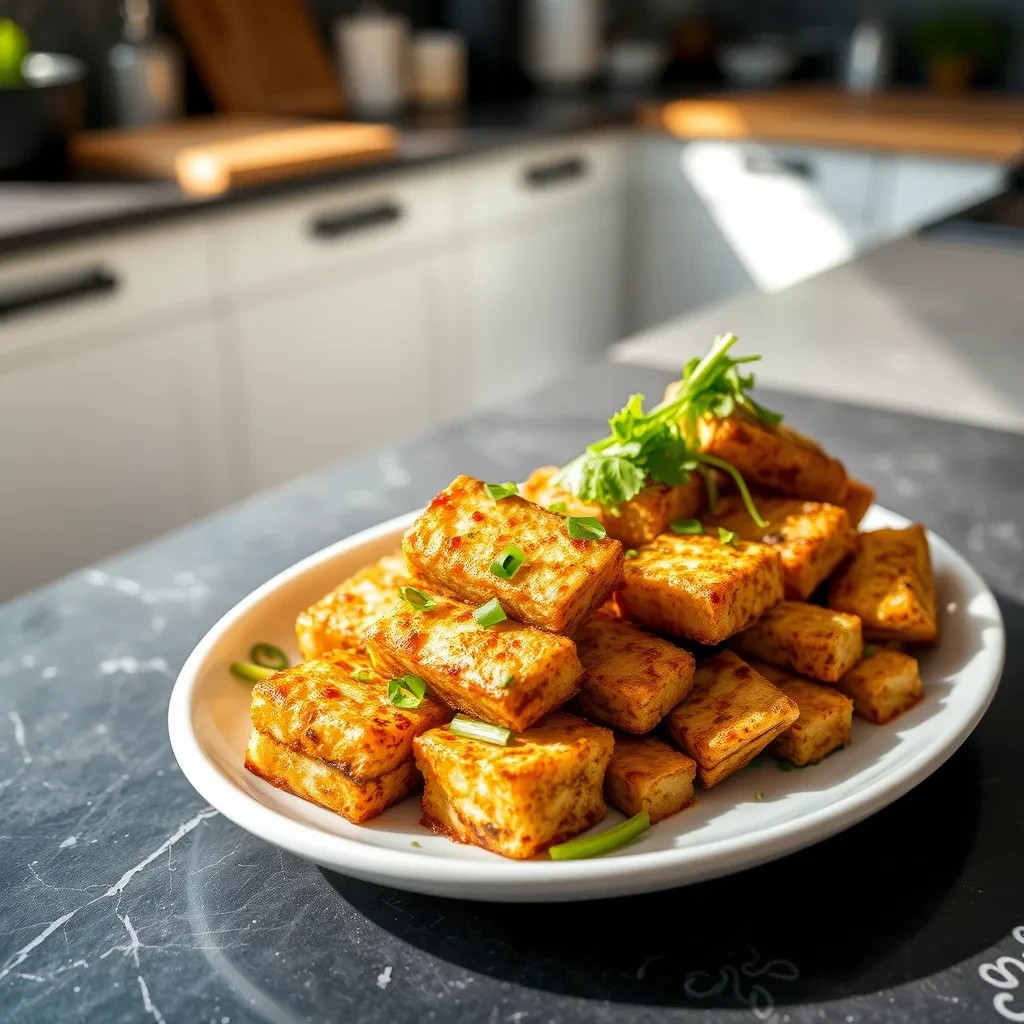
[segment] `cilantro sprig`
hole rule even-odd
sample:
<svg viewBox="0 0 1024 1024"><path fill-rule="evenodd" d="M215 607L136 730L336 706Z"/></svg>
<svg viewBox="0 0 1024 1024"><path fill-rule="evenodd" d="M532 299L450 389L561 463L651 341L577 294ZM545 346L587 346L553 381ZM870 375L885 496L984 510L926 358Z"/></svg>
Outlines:
<svg viewBox="0 0 1024 1024"><path fill-rule="evenodd" d="M755 402L748 393L754 386L754 374L742 372L741 367L761 359L756 355L734 358L728 354L738 337L731 334L717 336L706 356L687 361L676 393L647 412L643 409L644 395L633 394L624 407L608 419L610 435L587 446L584 452L561 469L555 481L585 501L593 501L612 509L636 496L649 480L669 485L686 484L693 472L701 472L710 483L712 469L722 470L733 479L750 517L760 526L764 525L741 474L729 462L699 450L698 423L705 416L724 418L739 412L774 427L781 421L781 416Z"/></svg>

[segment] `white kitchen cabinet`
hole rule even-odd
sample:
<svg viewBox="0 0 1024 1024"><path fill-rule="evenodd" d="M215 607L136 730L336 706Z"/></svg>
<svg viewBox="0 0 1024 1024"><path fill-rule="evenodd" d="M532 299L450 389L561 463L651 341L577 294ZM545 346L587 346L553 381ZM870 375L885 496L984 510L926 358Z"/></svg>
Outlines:
<svg viewBox="0 0 1024 1024"><path fill-rule="evenodd" d="M696 308L748 291L777 291L849 259L877 240L879 158L871 154L814 149L807 147L711 141L680 143L669 139L638 138L631 151L627 174L628 239L626 272L627 328L629 332L652 326Z"/></svg>
<svg viewBox="0 0 1024 1024"><path fill-rule="evenodd" d="M440 256L355 276L267 290L263 297L252 295L232 305L225 317L226 364L231 368L231 419L239 438L238 454L244 492L253 492L351 455L409 437L439 421L445 411L445 365L440 357L446 329L444 299L446 260Z"/></svg>
<svg viewBox="0 0 1024 1024"><path fill-rule="evenodd" d="M0 476L5 483L0 509L0 599L183 524L225 503L231 497L220 422L219 367L212 318L194 313L190 315L169 315L161 322L137 322L114 331L75 338L71 344L40 346L0 362Z"/></svg>
<svg viewBox="0 0 1024 1024"><path fill-rule="evenodd" d="M1002 164L974 161L960 161L898 156L887 161L885 167L883 224L886 238L896 238L997 194L1005 187L1006 168Z"/></svg>

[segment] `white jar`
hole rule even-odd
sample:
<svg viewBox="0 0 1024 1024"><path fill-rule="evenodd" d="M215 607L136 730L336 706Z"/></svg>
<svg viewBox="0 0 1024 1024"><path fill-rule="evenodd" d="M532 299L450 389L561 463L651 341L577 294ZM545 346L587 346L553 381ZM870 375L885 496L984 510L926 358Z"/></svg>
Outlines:
<svg viewBox="0 0 1024 1024"><path fill-rule="evenodd" d="M351 17L338 20L334 26L339 67L350 105L357 114L372 117L393 114L405 105L407 94L406 86L409 28L406 18L373 9L368 9Z"/></svg>
<svg viewBox="0 0 1024 1024"><path fill-rule="evenodd" d="M582 85L597 75L601 64L601 0L526 0L524 7L523 65L531 78L542 87L562 88Z"/></svg>

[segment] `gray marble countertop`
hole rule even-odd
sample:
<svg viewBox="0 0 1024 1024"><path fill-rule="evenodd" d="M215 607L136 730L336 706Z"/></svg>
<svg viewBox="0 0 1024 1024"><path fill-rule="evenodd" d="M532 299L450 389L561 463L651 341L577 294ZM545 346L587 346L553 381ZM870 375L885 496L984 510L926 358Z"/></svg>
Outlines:
<svg viewBox="0 0 1024 1024"><path fill-rule="evenodd" d="M992 999L1024 1011L1024 997L980 978L978 966L1024 952L1024 871L1024 796L1020 784L1020 694L1024 671L1024 453L1019 436L793 395L765 396L878 488L882 503L928 523L968 556L998 593L1009 633L1009 657L1001 693L980 727L948 764L899 803L838 837L774 864L718 881L648 897L552 907L482 905L409 895L327 873L249 836L204 804L174 766L164 721L171 682L190 650L219 615L270 575L325 544L422 503L459 471L497 479L520 478L538 463L564 460L599 433L603 418L632 391L660 392L669 375L636 367L599 366L544 394L270 492L190 528L0 607L0 1019L9 1024L157 1022L473 1022L774 1022L999 1021Z"/></svg>
<svg viewBox="0 0 1024 1024"><path fill-rule="evenodd" d="M980 244L918 234L883 246L850 262L774 294L750 294L702 308L622 342L612 352L615 360L679 371L683 359L704 350L713 335L730 330L766 359L757 379L763 384L1024 433L1024 334L1021 329L1024 247L1005 244Z"/></svg>

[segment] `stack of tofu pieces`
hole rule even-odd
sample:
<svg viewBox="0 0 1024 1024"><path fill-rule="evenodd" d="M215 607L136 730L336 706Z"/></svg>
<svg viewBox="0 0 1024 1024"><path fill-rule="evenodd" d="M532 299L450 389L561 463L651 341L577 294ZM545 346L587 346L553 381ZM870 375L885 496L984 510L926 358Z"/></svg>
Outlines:
<svg viewBox="0 0 1024 1024"><path fill-rule="evenodd" d="M614 512L579 500L557 484L553 467L534 472L520 493L493 499L481 481L462 475L435 497L404 536L403 549L358 572L298 617L297 632L304 663L256 684L246 767L271 783L362 823L422 784L422 823L433 830L512 858L529 858L601 821L608 802L629 816L645 809L655 822L694 803L694 784L716 786L766 750L798 766L815 762L849 742L853 712L874 723L888 722L922 697L917 662L903 647L937 640L935 600L924 528L855 532L874 495L808 438L737 416L703 423L702 448L734 464L755 489L764 527L755 526L736 495L723 495L709 512L705 483L696 476L685 486L650 485ZM455 712L514 732L507 746L470 738L447 727ZM411 674L426 683L426 694L416 707L397 706L388 699L388 682ZM608 536L577 540L568 535L566 516L598 518ZM510 579L492 572L494 559L511 544L526 556ZM473 612L496 598L508 618L483 626ZM401 599L400 588L410 586L432 598L428 610ZM700 517L701 533L675 533L671 524Z"/></svg>

